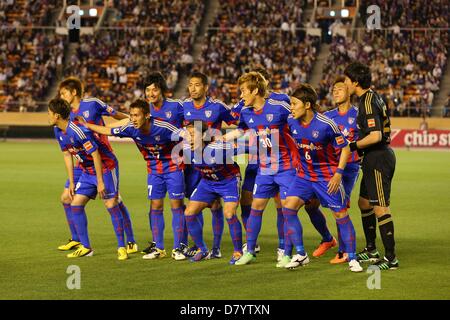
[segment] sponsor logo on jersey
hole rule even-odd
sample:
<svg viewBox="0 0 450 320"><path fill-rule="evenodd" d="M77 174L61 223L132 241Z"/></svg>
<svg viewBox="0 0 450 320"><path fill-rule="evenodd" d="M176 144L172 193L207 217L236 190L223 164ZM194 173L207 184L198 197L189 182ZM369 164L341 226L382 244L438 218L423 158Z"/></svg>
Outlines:
<svg viewBox="0 0 450 320"><path fill-rule="evenodd" d="M88 141L84 143L83 146L86 151L91 151L89 150L93 149L93 146L90 141Z"/></svg>
<svg viewBox="0 0 450 320"><path fill-rule="evenodd" d="M335 138L337 144L339 145L344 143L344 138L341 136L337 137L336 136L336 140Z"/></svg>

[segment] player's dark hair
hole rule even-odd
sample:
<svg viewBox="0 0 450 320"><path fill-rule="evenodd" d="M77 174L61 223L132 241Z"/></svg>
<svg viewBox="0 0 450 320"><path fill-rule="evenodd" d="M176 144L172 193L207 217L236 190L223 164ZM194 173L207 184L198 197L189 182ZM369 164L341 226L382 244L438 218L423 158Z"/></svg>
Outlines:
<svg viewBox="0 0 450 320"><path fill-rule="evenodd" d="M76 90L76 97L77 95L80 99L81 98L83 94L83 85L80 79L79 79L75 77L71 77L64 79L59 85L59 90L60 90L64 88L69 90L70 91Z"/></svg>
<svg viewBox="0 0 450 320"><path fill-rule="evenodd" d="M168 89L167 83L164 77L161 73L162 72L155 72L150 74L147 78L145 83L145 87L147 87L154 84L155 86L161 90L163 96L165 97L169 90Z"/></svg>
<svg viewBox="0 0 450 320"><path fill-rule="evenodd" d="M68 120L70 115L71 109L70 104L66 101L62 99L58 98L53 98L49 103L48 107L52 112L61 116L64 120Z"/></svg>
<svg viewBox="0 0 450 320"><path fill-rule="evenodd" d="M266 69L262 67L257 67L252 70L252 71L260 73L267 81L270 81L270 75Z"/></svg>
<svg viewBox="0 0 450 320"><path fill-rule="evenodd" d="M298 99L304 103L305 105L308 101L310 103L313 111L315 112L319 112L321 107L317 104L318 96L315 90L311 85L304 83L302 83L295 89L292 95L292 97L294 97Z"/></svg>
<svg viewBox="0 0 450 320"><path fill-rule="evenodd" d="M202 80L203 85L208 85L208 76L203 73L198 71L194 71L190 76L190 79L194 78L198 78Z"/></svg>
<svg viewBox="0 0 450 320"><path fill-rule="evenodd" d="M129 108L138 108L142 110L145 116L146 115L150 113L149 103L146 101L142 99L137 99L131 103Z"/></svg>
<svg viewBox="0 0 450 320"><path fill-rule="evenodd" d="M341 83L345 83L345 76L340 75L338 76L337 76L332 85L332 89L336 84Z"/></svg>
<svg viewBox="0 0 450 320"><path fill-rule="evenodd" d="M359 62L353 62L345 68L344 73L352 82L357 82L362 89L368 89L370 88L372 79L371 74L370 68L366 65L363 64Z"/></svg>

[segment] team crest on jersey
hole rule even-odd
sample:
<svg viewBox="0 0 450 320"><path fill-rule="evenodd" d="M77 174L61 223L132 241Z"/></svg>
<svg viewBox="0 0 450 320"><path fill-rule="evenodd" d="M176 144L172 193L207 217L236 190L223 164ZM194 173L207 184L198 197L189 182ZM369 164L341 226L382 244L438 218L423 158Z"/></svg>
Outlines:
<svg viewBox="0 0 450 320"><path fill-rule="evenodd" d="M350 117L349 119L348 117L348 122L350 125L354 123L355 119L355 118Z"/></svg>
<svg viewBox="0 0 450 320"><path fill-rule="evenodd" d="M155 136L155 140L158 141L160 141L160 136L158 135L159 136Z"/></svg>
<svg viewBox="0 0 450 320"><path fill-rule="evenodd" d="M212 114L212 111L210 110L206 110L205 112L205 116L208 118L210 118Z"/></svg>
<svg viewBox="0 0 450 320"><path fill-rule="evenodd" d="M89 116L89 111L84 111L83 114L84 118L88 118Z"/></svg>
<svg viewBox="0 0 450 320"><path fill-rule="evenodd" d="M71 143L74 143L74 139L72 138L70 138ZM61 136L61 142L63 140Z"/></svg>
<svg viewBox="0 0 450 320"><path fill-rule="evenodd" d="M319 131L314 130L313 132L312 130L312 136L316 139L317 139L319 135Z"/></svg>
<svg viewBox="0 0 450 320"><path fill-rule="evenodd" d="M172 112L171 111L167 111L166 113L165 111L165 114L167 118L171 118L172 114Z"/></svg>
<svg viewBox="0 0 450 320"><path fill-rule="evenodd" d="M119 134L120 132L120 128L114 128L113 130L113 134Z"/></svg>
<svg viewBox="0 0 450 320"><path fill-rule="evenodd" d="M267 114L266 117L267 121L271 122L273 119L273 114Z"/></svg>
<svg viewBox="0 0 450 320"><path fill-rule="evenodd" d="M115 110L111 107L109 105L106 109L108 113L112 114L114 111Z"/></svg>

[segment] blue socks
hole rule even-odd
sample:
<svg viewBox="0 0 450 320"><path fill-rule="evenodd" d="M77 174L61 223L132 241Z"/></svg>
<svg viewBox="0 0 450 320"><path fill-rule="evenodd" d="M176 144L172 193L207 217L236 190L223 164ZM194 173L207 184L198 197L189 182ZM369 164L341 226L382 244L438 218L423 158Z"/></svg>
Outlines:
<svg viewBox="0 0 450 320"><path fill-rule="evenodd" d="M285 244L289 240L296 249L297 253L304 256L306 254L304 249L303 240L303 233L302 226L299 219L297 214L297 210L287 209L289 208L283 208L283 215L285 219L285 225L284 229L285 235ZM289 247L288 249L292 251Z"/></svg>
<svg viewBox="0 0 450 320"><path fill-rule="evenodd" d="M164 221L163 210L155 210L151 209L150 212L150 225L154 242L156 242L156 247L159 249L163 250L164 248L164 231L165 225Z"/></svg>
<svg viewBox="0 0 450 320"><path fill-rule="evenodd" d="M277 226L279 243L278 246L279 249L285 249L285 246L284 241L285 243L284 237L285 239L284 232L284 218L282 208L277 208Z"/></svg>
<svg viewBox="0 0 450 320"><path fill-rule="evenodd" d="M124 233L123 220L122 213L120 209L119 205L117 205L111 208L107 208L108 212L110 213L111 219L114 229L118 243L118 247L125 247L124 238Z"/></svg>
<svg viewBox="0 0 450 320"><path fill-rule="evenodd" d="M356 259L356 239L355 230L349 215L345 217L340 219L336 219L337 226L341 236L344 247L344 251L348 254L349 261Z"/></svg>
<svg viewBox="0 0 450 320"><path fill-rule="evenodd" d="M185 216L185 218L189 233L196 246L204 252L208 251L208 250L204 241L203 236L203 227L202 220L199 216L199 214L195 214L197 215Z"/></svg>
<svg viewBox="0 0 450 320"><path fill-rule="evenodd" d="M231 237L234 248L234 251L242 252L242 228L241 224L236 215L229 219L227 219L227 224L228 222Z"/></svg>
<svg viewBox="0 0 450 320"><path fill-rule="evenodd" d="M127 239L128 242L136 242L134 238L133 227L132 229L132 224L129 212L127 208L122 201L120 202L119 203L119 207L122 214L123 219L123 223L124 229Z"/></svg>
<svg viewBox="0 0 450 320"><path fill-rule="evenodd" d="M250 216L247 222L246 237L247 235L247 246L248 252L254 254L256 244L258 236L260 232L262 224L262 218L263 210L256 210L252 208L250 214Z"/></svg>
<svg viewBox="0 0 450 320"><path fill-rule="evenodd" d="M184 212L183 207L179 207L181 208L172 209L172 227L174 238L174 243L173 248L180 248L180 244L184 235L184 224L185 226Z"/></svg>
<svg viewBox="0 0 450 320"><path fill-rule="evenodd" d="M71 234L71 239L75 241L79 242L80 240L77 233L73 218L71 210L71 206L72 205L63 203L63 205L67 221Z"/></svg>
<svg viewBox="0 0 450 320"><path fill-rule="evenodd" d="M75 227L81 243L85 248L91 248L90 241L89 241L87 225L88 225L84 206L71 206L71 212Z"/></svg>
<svg viewBox="0 0 450 320"><path fill-rule="evenodd" d="M220 209L214 210L211 209L212 217L213 240L213 248L220 248L223 233L224 227L224 220L223 209L222 207L218 208Z"/></svg>

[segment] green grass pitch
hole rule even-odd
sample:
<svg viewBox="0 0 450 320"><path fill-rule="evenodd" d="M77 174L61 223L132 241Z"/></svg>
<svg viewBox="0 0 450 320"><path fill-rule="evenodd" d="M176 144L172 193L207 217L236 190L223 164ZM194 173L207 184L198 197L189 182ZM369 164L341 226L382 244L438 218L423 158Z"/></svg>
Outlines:
<svg viewBox="0 0 450 320"><path fill-rule="evenodd" d="M64 214L59 198L66 177L62 156L55 141L26 143L13 141L0 144L0 233L1 237L0 286L0 299L400 299L450 299L449 251L450 229L450 152L397 150L397 169L393 187L391 208L395 224L397 250L400 266L398 270L381 272L381 289L368 290L367 285L368 273L353 274L347 270L347 265L332 266L328 262L335 252L318 259L312 259L308 266L294 271L275 269L275 251L277 244L275 211L272 201L265 212L260 240L262 250L254 264L239 267L227 265L232 251L227 224L223 239L223 259L192 263L186 261L176 262L169 258L153 261L142 260L141 254L133 254L128 261L118 261L116 257L116 243L109 215L100 201L92 201L87 207L90 235L95 254L92 258L69 259L55 248L66 241L69 236ZM133 144L113 143L120 162L120 188L124 201L131 213L136 237L141 250L151 238L148 220L149 203L146 197L146 174L145 163ZM299 215L303 225L305 246L310 255L320 239L303 209ZM66 285L67 267L75 264L81 268L81 290L69 290ZM361 249L364 245L360 214L356 207L350 209L357 234L357 248ZM170 209L166 203L166 248L170 252L172 242ZM212 240L210 212L205 210L205 236L210 246ZM328 224L334 235L337 230L330 212L326 213ZM356 205L359 184L353 195L352 201ZM378 236L378 248L383 249Z"/></svg>

